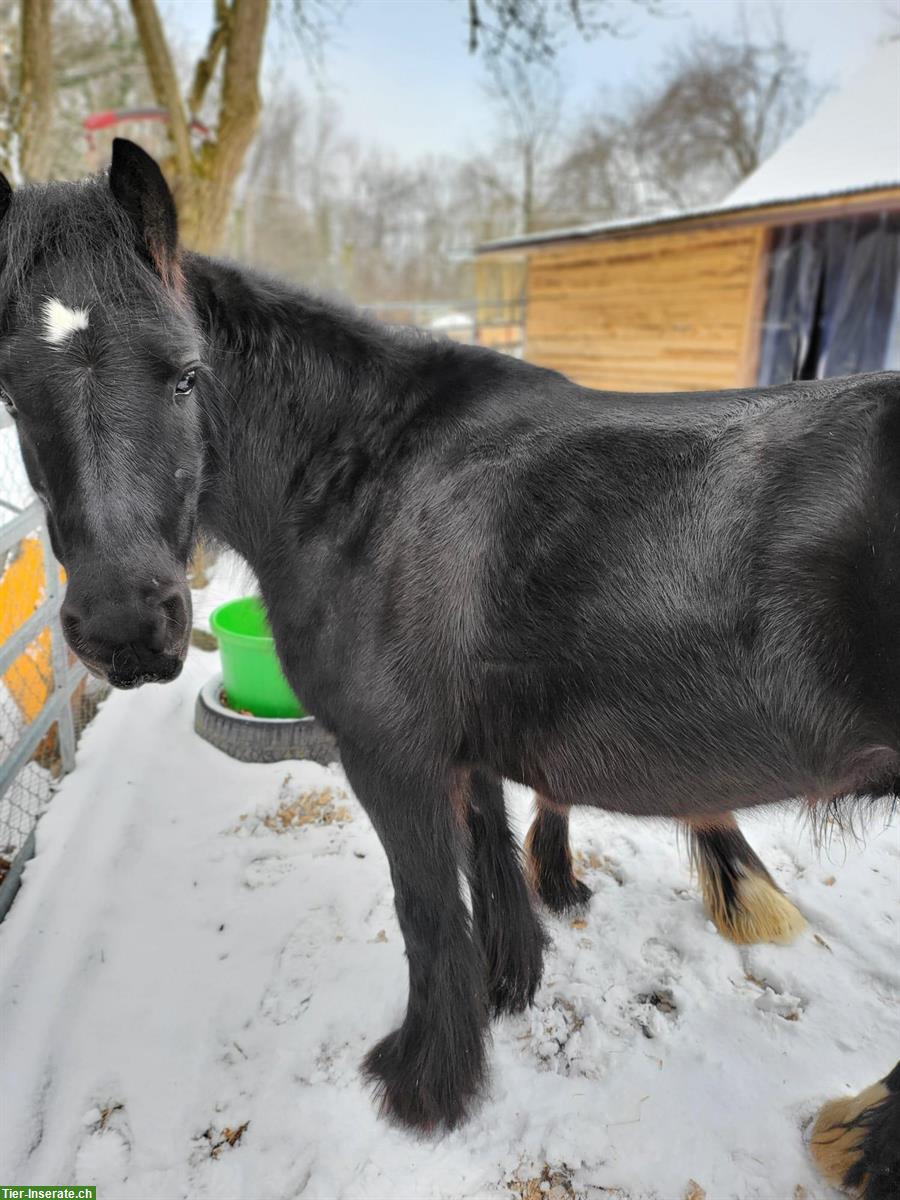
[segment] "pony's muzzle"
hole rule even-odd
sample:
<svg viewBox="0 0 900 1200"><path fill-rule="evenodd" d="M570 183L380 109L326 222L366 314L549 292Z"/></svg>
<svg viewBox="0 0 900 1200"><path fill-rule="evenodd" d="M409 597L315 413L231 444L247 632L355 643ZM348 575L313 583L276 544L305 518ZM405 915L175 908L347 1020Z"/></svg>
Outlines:
<svg viewBox="0 0 900 1200"><path fill-rule="evenodd" d="M94 673L103 676L115 687L129 689L148 682L168 682L180 674L188 644L190 628L190 594L185 580L153 578L140 586L103 593L93 587L81 586L77 577L72 577L61 612L62 627L69 646Z"/></svg>

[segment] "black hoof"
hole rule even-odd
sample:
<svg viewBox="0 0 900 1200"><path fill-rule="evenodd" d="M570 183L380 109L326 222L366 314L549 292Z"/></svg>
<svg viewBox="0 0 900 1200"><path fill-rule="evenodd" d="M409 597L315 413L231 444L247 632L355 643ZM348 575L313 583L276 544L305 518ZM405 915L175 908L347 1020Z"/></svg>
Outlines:
<svg viewBox="0 0 900 1200"><path fill-rule="evenodd" d="M469 1046L442 1046L439 1039L415 1042L405 1026L401 1026L376 1044L363 1060L363 1074L374 1088L381 1115L404 1128L423 1134L431 1134L456 1128L464 1122L484 1083L484 1050L480 1036Z"/></svg>
<svg viewBox="0 0 900 1200"><path fill-rule="evenodd" d="M490 968L488 984L488 997L490 1009L493 1016L522 1012L532 1004L543 974L543 952L547 940L536 919L533 925L523 931L522 943L514 949L508 948L504 962Z"/></svg>
<svg viewBox="0 0 900 1200"><path fill-rule="evenodd" d="M561 879L543 880L537 891L543 904L554 914L561 915L584 909L592 898L592 891L587 885L570 873L567 877Z"/></svg>

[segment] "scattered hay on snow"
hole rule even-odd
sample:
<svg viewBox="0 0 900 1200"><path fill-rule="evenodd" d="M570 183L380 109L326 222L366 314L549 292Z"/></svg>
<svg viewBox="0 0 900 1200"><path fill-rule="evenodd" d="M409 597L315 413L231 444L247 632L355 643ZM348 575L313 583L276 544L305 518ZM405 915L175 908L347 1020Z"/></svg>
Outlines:
<svg viewBox="0 0 900 1200"><path fill-rule="evenodd" d="M274 809L261 806L252 814L242 814L238 825L233 832L245 835L256 835L266 831L283 834L311 825L347 824L353 819L348 803L348 793L336 785L297 791L291 786L291 776L287 775L282 783Z"/></svg>
<svg viewBox="0 0 900 1200"><path fill-rule="evenodd" d="M564 1165L554 1168L545 1162L539 1174L523 1179L517 1176L506 1181L506 1185L512 1194L520 1200L575 1200L580 1194L574 1190L570 1171Z"/></svg>
<svg viewBox="0 0 900 1200"><path fill-rule="evenodd" d="M225 1148L234 1148L238 1145L249 1126L250 1122L248 1120L234 1127L226 1126L217 1132L213 1126L206 1129L196 1140L197 1146L202 1146L205 1141L207 1145L209 1158L217 1159Z"/></svg>

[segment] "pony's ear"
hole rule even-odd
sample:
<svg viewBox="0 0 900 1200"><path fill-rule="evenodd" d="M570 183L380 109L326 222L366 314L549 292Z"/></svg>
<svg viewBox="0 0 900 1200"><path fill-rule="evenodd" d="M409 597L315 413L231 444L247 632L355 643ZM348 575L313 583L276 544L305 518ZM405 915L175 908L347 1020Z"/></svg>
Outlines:
<svg viewBox="0 0 900 1200"><path fill-rule="evenodd" d="M174 200L160 168L154 159L136 144L126 139L116 138L113 142L112 159L109 177L110 189L116 200L132 220L142 249L146 250L157 270L165 282L171 282L177 271L177 218Z"/></svg>
<svg viewBox="0 0 900 1200"><path fill-rule="evenodd" d="M0 221L4 218L7 212L12 196L12 187L4 174L0 171Z"/></svg>

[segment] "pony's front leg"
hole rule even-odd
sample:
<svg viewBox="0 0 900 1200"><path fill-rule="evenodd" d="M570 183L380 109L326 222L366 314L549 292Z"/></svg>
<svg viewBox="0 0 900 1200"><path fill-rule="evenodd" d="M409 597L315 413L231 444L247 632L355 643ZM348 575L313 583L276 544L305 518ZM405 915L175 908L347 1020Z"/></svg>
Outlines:
<svg viewBox="0 0 900 1200"><path fill-rule="evenodd" d="M364 1062L364 1073L374 1082L383 1113L404 1125L422 1130L456 1126L465 1118L469 1102L478 1093L485 1076L485 1039L488 1016L485 967L480 950L472 936L469 915L460 892L460 867L464 852L463 833L453 806L453 774L387 768L371 753L361 754L342 743L342 761L352 787L372 820L388 858L395 895L395 905L407 953L409 976L408 1007L402 1024L373 1048Z"/></svg>

